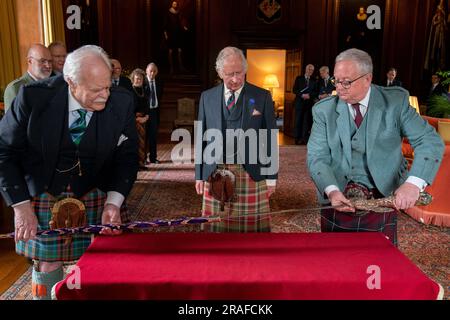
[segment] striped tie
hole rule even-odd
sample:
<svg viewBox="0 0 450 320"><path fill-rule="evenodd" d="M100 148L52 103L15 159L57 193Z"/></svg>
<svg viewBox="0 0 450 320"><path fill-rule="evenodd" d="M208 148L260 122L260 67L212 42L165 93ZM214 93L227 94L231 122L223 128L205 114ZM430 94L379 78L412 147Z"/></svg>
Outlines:
<svg viewBox="0 0 450 320"><path fill-rule="evenodd" d="M228 110L231 110L235 104L235 92L233 91L231 91L231 94L227 101L226 106Z"/></svg>
<svg viewBox="0 0 450 320"><path fill-rule="evenodd" d="M77 120L73 122L69 129L70 134L73 142L78 146L86 129L87 126L86 121L86 117L87 111L83 109L79 109L75 111L77 111L78 115L79 116Z"/></svg>

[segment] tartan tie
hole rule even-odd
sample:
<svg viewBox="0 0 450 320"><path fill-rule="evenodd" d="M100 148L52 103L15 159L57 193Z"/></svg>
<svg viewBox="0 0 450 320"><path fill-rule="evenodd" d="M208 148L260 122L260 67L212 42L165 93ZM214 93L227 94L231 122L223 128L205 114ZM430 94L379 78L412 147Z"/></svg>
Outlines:
<svg viewBox="0 0 450 320"><path fill-rule="evenodd" d="M358 103L354 104L352 104L352 107L355 109L356 115L354 120L357 127L358 128L359 128L363 120L363 117L360 110L360 104Z"/></svg>
<svg viewBox="0 0 450 320"><path fill-rule="evenodd" d="M87 111L83 109L78 109L77 111L79 118L73 122L69 129L70 134L73 142L78 146L86 129L87 126L86 121L86 117Z"/></svg>
<svg viewBox="0 0 450 320"><path fill-rule="evenodd" d="M231 110L235 104L235 92L233 91L231 91L231 94L227 101L226 106L228 110Z"/></svg>

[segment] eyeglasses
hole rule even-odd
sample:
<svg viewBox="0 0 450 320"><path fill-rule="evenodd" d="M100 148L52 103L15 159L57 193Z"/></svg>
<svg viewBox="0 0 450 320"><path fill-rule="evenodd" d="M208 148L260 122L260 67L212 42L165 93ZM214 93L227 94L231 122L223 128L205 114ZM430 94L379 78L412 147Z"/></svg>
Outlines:
<svg viewBox="0 0 450 320"><path fill-rule="evenodd" d="M31 56L28 58L30 58L36 61L41 65L47 64L46 63L50 65L52 64L52 60L42 58L40 59L35 58Z"/></svg>
<svg viewBox="0 0 450 320"><path fill-rule="evenodd" d="M224 76L228 78L234 77L234 76L238 77L242 75L243 73L244 75L244 71L240 71L236 72L228 73L223 73Z"/></svg>
<svg viewBox="0 0 450 320"><path fill-rule="evenodd" d="M370 73L366 73L353 80L349 80L339 81L334 78L336 77L332 77L330 80L332 84L333 84L336 88L338 84L341 84L344 89L348 89L350 88L352 83L360 79Z"/></svg>

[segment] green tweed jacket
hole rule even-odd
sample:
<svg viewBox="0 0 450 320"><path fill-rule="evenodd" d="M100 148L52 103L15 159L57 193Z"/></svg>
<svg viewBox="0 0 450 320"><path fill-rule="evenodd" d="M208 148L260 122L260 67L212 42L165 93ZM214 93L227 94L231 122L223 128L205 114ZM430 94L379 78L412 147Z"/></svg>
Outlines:
<svg viewBox="0 0 450 320"><path fill-rule="evenodd" d="M13 101L17 95L19 91L20 88L24 85L31 83L35 81L29 74L27 71L24 75L19 78L16 79L9 83L5 90L4 94L4 98L5 112L12 106Z"/></svg>
<svg viewBox="0 0 450 320"><path fill-rule="evenodd" d="M385 196L392 194L410 175L420 178L431 184L437 172L441 162L444 150L444 143L433 127L416 112L409 104L409 95L407 91L399 87L382 87L372 84L367 113L366 152L368 168L371 176L378 190ZM347 104L337 96L333 96L320 101L313 108L313 115L314 121L308 145L308 152L307 161L310 174L317 188L320 203L328 203L324 190L328 185L337 185L342 192L349 180L352 164L351 154L350 115ZM401 149L404 136L408 139L414 149L414 161L409 171Z"/></svg>

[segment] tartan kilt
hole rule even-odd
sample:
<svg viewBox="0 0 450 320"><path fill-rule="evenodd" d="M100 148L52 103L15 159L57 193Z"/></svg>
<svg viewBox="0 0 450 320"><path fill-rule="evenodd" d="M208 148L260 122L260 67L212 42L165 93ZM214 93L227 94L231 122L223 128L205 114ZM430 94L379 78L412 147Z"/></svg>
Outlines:
<svg viewBox="0 0 450 320"><path fill-rule="evenodd" d="M78 234L74 235L37 237L37 239L25 242L21 241L16 242L16 253L31 259L49 262L64 261L73 261L79 259L91 242L92 238L91 234ZM75 198L73 193L69 192L65 192L56 198L46 192L32 199L32 205L38 221L38 230L48 230L50 221L52 216L51 209L58 200L69 197ZM86 210L86 224L97 224L101 223L101 217L105 200L107 195L99 189L95 189L78 199L84 203ZM122 205L121 212L122 223L129 219L126 207ZM70 242L66 240L72 238Z"/></svg>
<svg viewBox="0 0 450 320"><path fill-rule="evenodd" d="M205 182L204 186L202 208L202 216L220 216L223 220L217 223L213 223L206 225L210 232L270 232L270 206L267 188L265 180L257 182L251 178L242 165L219 165L219 168L224 168L232 171L235 175L235 193L232 201L225 204L225 210L221 213L220 206L220 202L213 198L213 196L208 192L209 188L209 183ZM258 214L265 214L259 217Z"/></svg>
<svg viewBox="0 0 450 320"><path fill-rule="evenodd" d="M363 211L356 210L358 211L356 213L348 212L341 212L331 208L321 210L321 232L382 232L393 244L397 246L397 217L398 211L394 209L385 212ZM351 199L351 194L355 192L364 193L367 199L380 198L376 196L365 187L354 183L349 183L345 189L344 194L347 198Z"/></svg>

